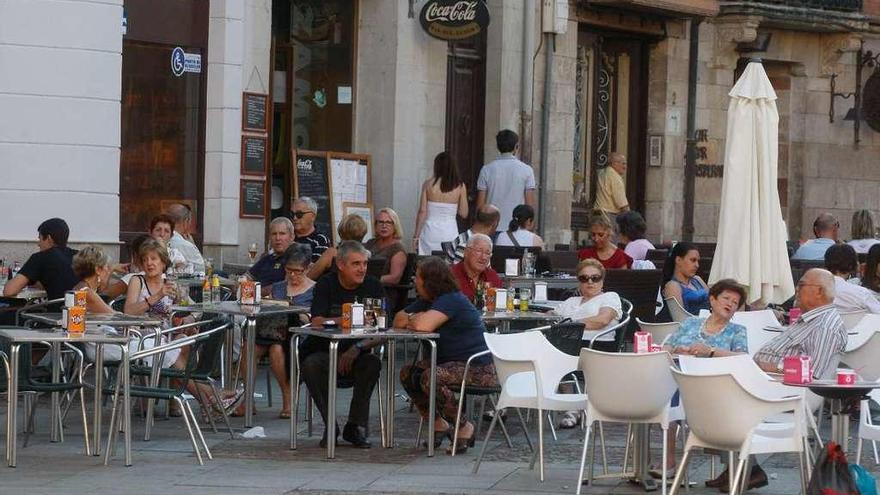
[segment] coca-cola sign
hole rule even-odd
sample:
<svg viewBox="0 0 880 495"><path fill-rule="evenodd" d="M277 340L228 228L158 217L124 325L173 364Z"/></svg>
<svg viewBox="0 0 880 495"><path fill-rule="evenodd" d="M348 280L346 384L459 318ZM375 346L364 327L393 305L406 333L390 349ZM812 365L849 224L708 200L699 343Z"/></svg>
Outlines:
<svg viewBox="0 0 880 495"><path fill-rule="evenodd" d="M483 0L428 0L423 7L420 14L420 21L424 30L433 37L443 40L460 40L474 36L486 29L490 21L488 9Z"/></svg>

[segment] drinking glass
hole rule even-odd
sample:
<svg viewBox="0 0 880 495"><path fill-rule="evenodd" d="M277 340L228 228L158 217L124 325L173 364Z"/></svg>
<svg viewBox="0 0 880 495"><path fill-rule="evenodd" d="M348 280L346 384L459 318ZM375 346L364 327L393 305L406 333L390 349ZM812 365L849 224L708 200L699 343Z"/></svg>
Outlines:
<svg viewBox="0 0 880 495"><path fill-rule="evenodd" d="M257 253L257 244L255 243L251 243L249 247L248 254L251 262L252 264L255 260Z"/></svg>

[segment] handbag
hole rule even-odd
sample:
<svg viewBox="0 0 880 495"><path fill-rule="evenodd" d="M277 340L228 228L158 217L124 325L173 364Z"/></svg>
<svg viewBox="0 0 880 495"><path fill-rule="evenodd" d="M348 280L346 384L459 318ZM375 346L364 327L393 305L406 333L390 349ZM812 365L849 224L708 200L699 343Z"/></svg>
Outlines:
<svg viewBox="0 0 880 495"><path fill-rule="evenodd" d="M806 495L859 495L859 490L849 469L845 454L839 445L834 442L828 442L825 449L820 452L815 463L810 481L806 491Z"/></svg>
<svg viewBox="0 0 880 495"><path fill-rule="evenodd" d="M877 495L876 479L862 466L857 464L849 464L849 470L854 480L856 486L861 495Z"/></svg>

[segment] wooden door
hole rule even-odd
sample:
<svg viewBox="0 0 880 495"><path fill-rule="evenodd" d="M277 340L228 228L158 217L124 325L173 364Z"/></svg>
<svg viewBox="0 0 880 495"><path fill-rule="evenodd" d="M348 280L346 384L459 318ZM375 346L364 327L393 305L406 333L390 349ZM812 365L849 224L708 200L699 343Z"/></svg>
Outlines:
<svg viewBox="0 0 880 495"><path fill-rule="evenodd" d="M469 198L469 217L465 223L459 218L459 230L465 230L470 224L473 217L476 198L476 181L483 163L484 152L483 148L485 116L485 66L486 44L485 31L470 39L449 43L447 78L446 121L445 137L446 149L450 154L468 188Z"/></svg>
<svg viewBox="0 0 880 495"><path fill-rule="evenodd" d="M575 182L572 203L572 227L577 242L585 237L579 233L587 231L586 218L595 201L597 172L610 164L609 155L616 150L625 154L628 161L626 180L627 197L631 208L644 214L646 173L648 49L649 39L621 33L605 33L583 30L579 33L576 86L576 133L574 169Z"/></svg>
<svg viewBox="0 0 880 495"><path fill-rule="evenodd" d="M146 231L153 216L161 212L171 203L183 203L192 207L196 240L200 243L203 211L204 161L209 0L125 0L124 5L129 22L122 46L121 99L120 214L120 240L125 242ZM181 48L186 54L201 55L201 68L175 74L171 62L173 53ZM128 250L122 249L122 257L126 260Z"/></svg>

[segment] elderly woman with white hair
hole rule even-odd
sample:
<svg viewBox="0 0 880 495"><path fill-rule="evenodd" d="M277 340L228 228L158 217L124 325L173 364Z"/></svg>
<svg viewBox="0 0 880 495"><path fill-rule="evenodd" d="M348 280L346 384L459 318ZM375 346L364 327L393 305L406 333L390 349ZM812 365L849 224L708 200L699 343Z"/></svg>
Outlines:
<svg viewBox="0 0 880 495"><path fill-rule="evenodd" d="M294 232L294 238L293 242L310 246L312 254L311 263L317 262L323 252L330 247L331 243L327 235L316 230L315 226L315 222L317 218L318 208L317 202L310 197L302 196L293 201L291 213Z"/></svg>

